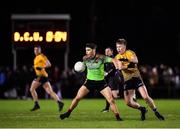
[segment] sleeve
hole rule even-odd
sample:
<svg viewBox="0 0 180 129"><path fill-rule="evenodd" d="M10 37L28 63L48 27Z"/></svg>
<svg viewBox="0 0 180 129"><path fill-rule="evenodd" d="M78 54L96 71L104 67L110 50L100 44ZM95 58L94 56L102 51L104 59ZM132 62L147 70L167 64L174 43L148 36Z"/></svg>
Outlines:
<svg viewBox="0 0 180 129"><path fill-rule="evenodd" d="M137 56L136 55L133 51L129 50L128 50L126 54L128 60L130 60L135 57L133 56ZM129 61L128 68L135 68L136 67L136 63L130 62Z"/></svg>
<svg viewBox="0 0 180 129"><path fill-rule="evenodd" d="M45 55L42 55L42 59L44 66L43 67L47 66L46 65L46 61L47 63L48 59Z"/></svg>
<svg viewBox="0 0 180 129"><path fill-rule="evenodd" d="M115 57L115 59L118 59L119 61L120 57L118 53Z"/></svg>
<svg viewBox="0 0 180 129"><path fill-rule="evenodd" d="M43 56L45 61L49 60L48 59L45 55Z"/></svg>
<svg viewBox="0 0 180 129"><path fill-rule="evenodd" d="M137 55L133 52L134 51L128 50L127 49L126 56L128 60Z"/></svg>
<svg viewBox="0 0 180 129"><path fill-rule="evenodd" d="M112 62L112 58L107 56L104 56L104 61L105 63L109 63Z"/></svg>

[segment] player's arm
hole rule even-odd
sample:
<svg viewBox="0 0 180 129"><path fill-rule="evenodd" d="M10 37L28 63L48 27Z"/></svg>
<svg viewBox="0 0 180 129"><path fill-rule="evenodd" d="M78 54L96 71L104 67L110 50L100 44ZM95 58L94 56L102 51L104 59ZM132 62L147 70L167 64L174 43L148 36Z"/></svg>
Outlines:
<svg viewBox="0 0 180 129"><path fill-rule="evenodd" d="M46 64L45 68L47 68L51 67L51 64L49 60L46 60Z"/></svg>
<svg viewBox="0 0 180 129"><path fill-rule="evenodd" d="M112 58L112 61L116 69L121 70L122 68L122 64L118 59Z"/></svg>
<svg viewBox="0 0 180 129"><path fill-rule="evenodd" d="M47 68L51 67L51 64L48 58L44 55L43 54L43 59L45 63L44 69L45 68Z"/></svg>
<svg viewBox="0 0 180 129"><path fill-rule="evenodd" d="M129 64L127 67L128 68L135 68L136 67L138 63L138 59L136 55L134 54L133 54L128 58Z"/></svg>
<svg viewBox="0 0 180 129"><path fill-rule="evenodd" d="M122 69L132 68L136 67L135 66L138 62L137 57L132 57L134 58L126 59L128 60L126 61L130 63L127 65L122 65Z"/></svg>
<svg viewBox="0 0 180 129"><path fill-rule="evenodd" d="M41 67L43 66L39 67L41 66L36 67L36 70L41 70L51 67L51 63L50 62L45 55L44 57L43 55L43 61L45 62L45 66Z"/></svg>
<svg viewBox="0 0 180 129"><path fill-rule="evenodd" d="M128 61L133 63L138 64L138 59L136 55L133 55L129 57Z"/></svg>
<svg viewBox="0 0 180 129"><path fill-rule="evenodd" d="M122 69L133 68L138 64L138 59L136 55L133 51L127 51L127 57L125 61L129 62L129 64L128 65L124 65L123 64Z"/></svg>
<svg viewBox="0 0 180 129"><path fill-rule="evenodd" d="M114 58L113 58L106 56L102 55L104 56L100 55L102 56L100 57L105 59L105 62L103 63L111 63L112 62L114 64L115 68L121 70L122 64L118 59Z"/></svg>
<svg viewBox="0 0 180 129"><path fill-rule="evenodd" d="M123 76L121 71L123 67L122 62L115 58L113 59L112 60L112 61L114 64L116 68L115 75L119 83L122 83L124 80Z"/></svg>

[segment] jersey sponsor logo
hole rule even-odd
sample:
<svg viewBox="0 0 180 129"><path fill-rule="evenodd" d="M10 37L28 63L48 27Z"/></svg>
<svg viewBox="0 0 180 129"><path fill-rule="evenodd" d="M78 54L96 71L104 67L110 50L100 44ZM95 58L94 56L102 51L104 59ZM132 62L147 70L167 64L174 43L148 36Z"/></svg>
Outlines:
<svg viewBox="0 0 180 129"><path fill-rule="evenodd" d="M100 67L102 64L102 60L98 60L98 62L90 62L92 61L86 62L86 65L89 70L90 69L96 69L100 68Z"/></svg>

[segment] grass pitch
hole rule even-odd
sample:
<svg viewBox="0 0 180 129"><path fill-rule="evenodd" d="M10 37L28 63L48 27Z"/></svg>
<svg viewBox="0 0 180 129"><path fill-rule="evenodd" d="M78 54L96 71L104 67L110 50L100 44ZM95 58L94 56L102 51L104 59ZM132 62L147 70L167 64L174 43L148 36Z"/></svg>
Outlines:
<svg viewBox="0 0 180 129"><path fill-rule="evenodd" d="M180 100L154 100L157 106L160 113L164 115L166 119L165 121L159 121L155 116L153 112L148 107L148 112L146 116L146 120L141 122L140 117L140 111L130 108L126 106L123 100L117 100L116 102L119 108L123 121L116 121L112 112L102 113L101 111L105 105L105 99L83 99L79 104L77 108L73 111L68 119L60 120L59 115L67 110L72 100L73 99L64 99L63 101L65 104L63 111L59 112L58 111L57 103L52 100L41 100L39 101L41 108L40 110L33 112L29 112L33 105L33 100L0 100L0 128L180 128ZM142 100L138 100L139 103L146 106L145 102Z"/></svg>

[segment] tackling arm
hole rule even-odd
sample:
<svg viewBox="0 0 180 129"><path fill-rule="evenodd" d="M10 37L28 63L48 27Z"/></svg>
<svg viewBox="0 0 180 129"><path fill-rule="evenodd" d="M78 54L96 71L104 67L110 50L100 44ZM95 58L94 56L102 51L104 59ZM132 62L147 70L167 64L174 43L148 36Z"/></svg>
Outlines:
<svg viewBox="0 0 180 129"><path fill-rule="evenodd" d="M112 58L112 61L116 69L121 70L122 68L122 63L118 60L114 58L113 60Z"/></svg>

